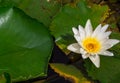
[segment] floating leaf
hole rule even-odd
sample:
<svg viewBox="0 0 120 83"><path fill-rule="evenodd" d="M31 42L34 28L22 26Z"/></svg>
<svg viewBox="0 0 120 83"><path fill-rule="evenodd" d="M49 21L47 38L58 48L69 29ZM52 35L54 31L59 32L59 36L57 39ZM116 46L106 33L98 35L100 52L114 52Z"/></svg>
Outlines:
<svg viewBox="0 0 120 83"><path fill-rule="evenodd" d="M72 36L73 36L72 33L72 27L78 27L78 25L86 26L85 25L85 24L87 20L87 19L91 19L92 23L94 28L101 22L105 19L104 16L104 14L108 11L108 7L106 6L92 5L94 6L89 7L86 2L85 0L80 0L77 4L76 2L76 6L72 6L71 4L68 4L62 7L61 11L55 16L52 22L50 27L51 33L55 36L57 44L58 44L61 49L66 49L66 46L70 44L68 43L72 43L74 42L70 40L74 40ZM71 38L72 39L69 39L67 38ZM64 38L65 36L66 38ZM66 53L66 50L65 51Z"/></svg>
<svg viewBox="0 0 120 83"><path fill-rule="evenodd" d="M12 6L10 5L15 6L19 8L25 12L25 13L33 18L37 19L40 23L41 22L48 27L51 22L53 17L55 16L53 15L57 15L56 14L59 10L61 6L60 2L59 4L57 0L50 0L49 2L46 0L1 0L0 5L3 6L7 6L5 5Z"/></svg>
<svg viewBox="0 0 120 83"><path fill-rule="evenodd" d="M102 83L120 83L120 78L119 80L120 76L120 43L116 45L109 50L111 51L115 54L114 55L113 57L109 57L103 56L101 54L100 60L100 64L101 64L100 68L96 68L95 66L91 64L91 62L87 60L86 62L85 60L85 65L87 69L89 76L91 76L93 79L98 80ZM112 33L111 36L112 40L114 38L115 39L119 39L120 41L120 33Z"/></svg>
<svg viewBox="0 0 120 83"><path fill-rule="evenodd" d="M17 81L26 80L32 78L34 78L40 76L46 76L47 74L47 67L49 59L51 54L52 46L52 39L45 26L42 25L42 24L35 20L31 18L26 15L20 10L16 8L0 7L0 74L3 74L1 73L6 72L10 74L12 79L12 81Z"/></svg>
<svg viewBox="0 0 120 83"><path fill-rule="evenodd" d="M86 79L82 74L80 70L79 70L73 66L72 65L68 65L56 63L52 63L52 64L49 65L53 68L51 69L54 69L55 73L56 72L61 76L73 82L74 83L92 83Z"/></svg>
<svg viewBox="0 0 120 83"><path fill-rule="evenodd" d="M24 0L20 3L19 4L17 7L19 7L21 9L30 16L36 19L44 24L44 25L49 26L50 22L51 24L52 19L54 16L59 10L61 6L60 3L59 3L55 0L50 0L49 2L46 0Z"/></svg>

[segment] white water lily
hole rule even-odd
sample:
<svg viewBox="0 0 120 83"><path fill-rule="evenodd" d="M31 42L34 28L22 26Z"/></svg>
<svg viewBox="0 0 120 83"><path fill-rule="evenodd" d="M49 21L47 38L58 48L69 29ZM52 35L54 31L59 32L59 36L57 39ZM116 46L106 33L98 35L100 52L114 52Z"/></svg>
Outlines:
<svg viewBox="0 0 120 83"><path fill-rule="evenodd" d="M75 40L76 38L77 43L70 44L67 48L67 49L76 53L78 53L82 54L82 58L84 59L89 58L98 69L100 66L100 59L99 55L112 56L114 56L113 53L112 53L109 51L107 50L110 48L114 45L120 42L118 41L120 40L114 39L109 39L109 35L111 34L111 31L106 31L109 25L107 24L103 26L102 27L100 23L93 32L92 27L90 20L88 19L87 23L86 24L85 28L84 28L80 25L79 25L77 30L74 26L72 29L74 34Z"/></svg>

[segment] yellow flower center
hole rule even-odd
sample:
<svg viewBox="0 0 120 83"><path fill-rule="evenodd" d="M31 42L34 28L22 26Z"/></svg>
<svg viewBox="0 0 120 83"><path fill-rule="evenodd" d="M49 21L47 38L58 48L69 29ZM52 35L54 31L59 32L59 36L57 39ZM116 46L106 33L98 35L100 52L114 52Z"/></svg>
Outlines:
<svg viewBox="0 0 120 83"><path fill-rule="evenodd" d="M89 38L84 39L82 43L83 44L83 48L89 53L95 53L99 52L101 48L101 44L100 41L99 41L95 38L87 37Z"/></svg>

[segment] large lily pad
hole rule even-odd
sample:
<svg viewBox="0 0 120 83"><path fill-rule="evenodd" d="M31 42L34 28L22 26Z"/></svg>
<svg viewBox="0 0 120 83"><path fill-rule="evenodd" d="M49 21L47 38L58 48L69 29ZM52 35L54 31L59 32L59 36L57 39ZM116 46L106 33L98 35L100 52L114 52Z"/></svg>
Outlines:
<svg viewBox="0 0 120 83"><path fill-rule="evenodd" d="M22 11L16 8L0 7L0 74L3 74L1 73L6 72L10 74L13 81L17 81L26 80L32 78L34 78L40 76L46 76L47 72L47 67L49 59L51 54L52 46L52 40L50 35L48 31L44 25L33 19L24 14Z"/></svg>

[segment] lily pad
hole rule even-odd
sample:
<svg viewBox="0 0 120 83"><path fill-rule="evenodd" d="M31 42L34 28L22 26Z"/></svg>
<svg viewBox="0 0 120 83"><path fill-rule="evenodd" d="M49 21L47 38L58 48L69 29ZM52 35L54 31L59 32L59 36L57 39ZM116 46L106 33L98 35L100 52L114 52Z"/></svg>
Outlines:
<svg viewBox="0 0 120 83"><path fill-rule="evenodd" d="M55 36L56 40L56 42L62 50L66 52L66 46L67 46L71 43L72 43L74 42L70 40L74 40L72 36L73 36L72 31L72 27L78 27L78 25L82 25L84 28L84 26L86 23L87 19L90 19L92 22L94 29L98 24L103 22L105 17L104 16L107 11L108 11L108 7L106 6L92 5L94 6L88 6L85 0L81 0L77 2L75 6L71 5L72 4L68 4L64 6L63 6L59 13L55 16L52 22L50 27L51 33Z"/></svg>
<svg viewBox="0 0 120 83"><path fill-rule="evenodd" d="M96 68L93 64L90 64L92 63L88 60L85 61L85 66L87 69L88 75L93 78L93 79L98 80L102 83L119 83L120 81L119 77L120 79L120 43L118 43L118 44L111 48L110 51L114 53L114 56L113 57L103 56L101 54L100 59L100 64L101 64L100 68ZM120 33L115 33L115 32L111 34L110 38L119 39L120 41Z"/></svg>
<svg viewBox="0 0 120 83"><path fill-rule="evenodd" d="M92 83L84 77L80 70L79 70L75 67L72 65L68 65L56 63L51 63L50 65L52 69L55 69L53 70L61 76L73 82L74 83Z"/></svg>
<svg viewBox="0 0 120 83"><path fill-rule="evenodd" d="M50 0L49 2L46 0L22 0L22 2L17 4L20 4L16 6L21 9L27 14L32 17L36 19L40 22L41 22L46 26L48 27L50 24L52 20L52 19L60 9L61 8L61 4L56 1L58 0Z"/></svg>
<svg viewBox="0 0 120 83"><path fill-rule="evenodd" d="M52 40L51 36L45 26L34 19L33 19L28 16L23 12L20 10L16 8L2 7L0 7L0 74L3 74L1 73L6 72L10 74L12 79L12 81L18 81L25 80L37 77L39 76L42 77L47 75L47 69L49 58L50 58L53 44L52 45Z"/></svg>
<svg viewBox="0 0 120 83"><path fill-rule="evenodd" d="M51 1L45 0L1 0L0 2L0 6L14 6L21 9L22 10L28 15L33 18L37 19L38 21L43 23L44 25L48 27L52 20L52 19L60 9L61 8L61 4L56 0L49 0Z"/></svg>

